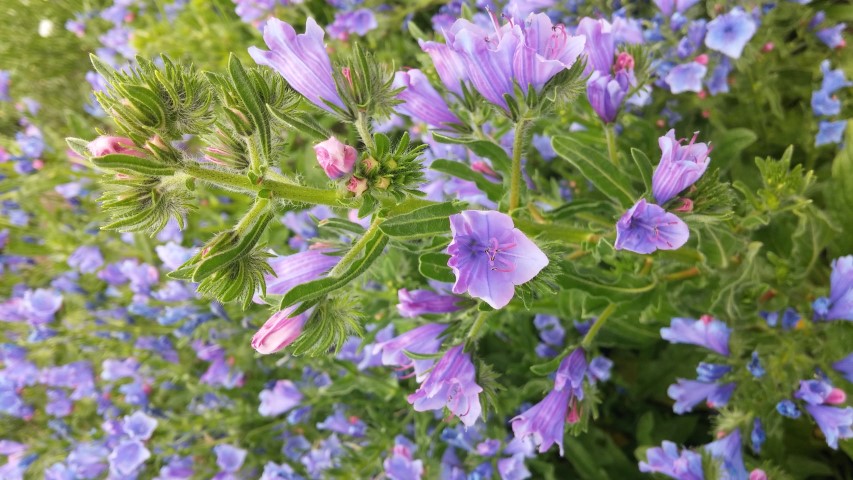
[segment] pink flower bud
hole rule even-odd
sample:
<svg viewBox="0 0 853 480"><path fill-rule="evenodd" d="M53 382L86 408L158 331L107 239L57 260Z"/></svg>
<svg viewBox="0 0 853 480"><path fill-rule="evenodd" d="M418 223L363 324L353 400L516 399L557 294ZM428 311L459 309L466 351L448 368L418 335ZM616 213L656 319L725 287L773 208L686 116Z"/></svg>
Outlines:
<svg viewBox="0 0 853 480"><path fill-rule="evenodd" d="M359 178L352 176L347 185L347 189L355 194L356 198L360 196L367 190L367 180Z"/></svg>
<svg viewBox="0 0 853 480"><path fill-rule="evenodd" d="M485 161L475 161L471 163L471 169L495 180L499 181L502 177L494 170Z"/></svg>
<svg viewBox="0 0 853 480"><path fill-rule="evenodd" d="M680 206L674 209L674 211L679 212L683 212L687 213L692 212L693 208L693 201L690 199L686 198L682 198L681 201L682 202Z"/></svg>
<svg viewBox="0 0 853 480"><path fill-rule="evenodd" d="M144 154L138 150L132 140L124 137L106 136L100 136L88 144L87 147L93 156L98 157L110 154L122 154L140 157L144 157Z"/></svg>
<svg viewBox="0 0 853 480"><path fill-rule="evenodd" d="M751 471L749 475L748 480L767 480L768 478L766 472L761 469L756 469L752 471Z"/></svg>
<svg viewBox="0 0 853 480"><path fill-rule="evenodd" d="M708 55L706 54L701 54L696 57L695 57L694 61L702 65L707 65L709 60Z"/></svg>
<svg viewBox="0 0 853 480"><path fill-rule="evenodd" d="M772 42L768 42L763 45L763 46L761 50L763 53L768 53L774 50L775 46L776 45Z"/></svg>
<svg viewBox="0 0 853 480"><path fill-rule="evenodd" d="M825 403L829 404L836 405L842 404L846 402L846 393L842 390L838 388L833 388L829 394L825 399Z"/></svg>
<svg viewBox="0 0 853 480"><path fill-rule="evenodd" d="M371 157L368 156L361 160L361 164L363 169L366 173L370 173L378 167L379 165L378 161Z"/></svg>
<svg viewBox="0 0 853 480"><path fill-rule="evenodd" d="M261 354L270 354L279 351L288 346L296 340L302 332L304 326L314 309L311 309L296 316L291 316L291 312L293 312L298 306L292 306L276 313L270 317L256 334L252 337L252 347Z"/></svg>
<svg viewBox="0 0 853 480"><path fill-rule="evenodd" d="M629 53L625 52L620 52L618 55L614 65L614 73L627 69L628 70L633 70L635 66L635 60Z"/></svg>
<svg viewBox="0 0 853 480"><path fill-rule="evenodd" d="M336 180L340 179L352 173L357 156L356 150L352 147L344 144L333 136L326 140L314 146L317 160L320 165L329 178Z"/></svg>

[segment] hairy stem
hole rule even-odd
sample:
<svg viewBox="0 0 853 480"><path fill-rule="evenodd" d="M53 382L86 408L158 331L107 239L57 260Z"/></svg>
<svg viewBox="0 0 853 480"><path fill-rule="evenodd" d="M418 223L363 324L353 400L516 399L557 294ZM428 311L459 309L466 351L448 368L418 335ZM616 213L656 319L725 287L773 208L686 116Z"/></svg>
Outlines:
<svg viewBox="0 0 853 480"><path fill-rule="evenodd" d="M488 316L487 312L480 312L474 322L466 337L467 340L471 340L475 339L485 322L487 316Z"/></svg>
<svg viewBox="0 0 853 480"><path fill-rule="evenodd" d="M606 142L607 144L608 154L610 161L613 165L618 166L620 162L619 161L614 126L610 124L605 124L604 129Z"/></svg>
<svg viewBox="0 0 853 480"><path fill-rule="evenodd" d="M529 120L523 118L516 123L513 144L511 172L509 211L512 212L520 206L520 194L522 178L522 165L521 160L524 149L525 135Z"/></svg>
<svg viewBox="0 0 853 480"><path fill-rule="evenodd" d="M354 123L358 133L362 140L365 146L369 149L374 149L374 144L372 135L369 126L368 118L364 113L359 113L356 118Z"/></svg>
<svg viewBox="0 0 853 480"><path fill-rule="evenodd" d="M582 341L581 346L586 349L588 349L600 330L615 310L616 305L611 303L605 309L599 316Z"/></svg>
<svg viewBox="0 0 853 480"><path fill-rule="evenodd" d="M329 277L334 277L340 275L356 259L367 243L376 233L383 219L375 216L372 223L364 234L350 249L341 259L338 263L328 274Z"/></svg>

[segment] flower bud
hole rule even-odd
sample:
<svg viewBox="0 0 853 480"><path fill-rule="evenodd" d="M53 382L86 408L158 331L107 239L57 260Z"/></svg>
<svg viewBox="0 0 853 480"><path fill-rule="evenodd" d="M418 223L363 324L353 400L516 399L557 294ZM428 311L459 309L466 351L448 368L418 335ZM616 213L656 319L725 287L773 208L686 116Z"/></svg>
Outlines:
<svg viewBox="0 0 853 480"><path fill-rule="evenodd" d="M760 469L756 469L752 471L751 471L749 475L749 480L767 480L768 478L766 472Z"/></svg>
<svg viewBox="0 0 853 480"><path fill-rule="evenodd" d="M93 156L98 157L110 154L122 154L140 157L144 157L144 154L138 150L132 140L124 137L106 136L101 136L88 143L87 147Z"/></svg>
<svg viewBox="0 0 853 480"><path fill-rule="evenodd" d="M361 160L361 162L364 172L370 173L376 169L379 165L378 161L372 157L368 156Z"/></svg>
<svg viewBox="0 0 853 480"><path fill-rule="evenodd" d="M362 179L354 176L350 178L346 188L351 192L355 194L356 197L360 197L367 189L367 179Z"/></svg>
<svg viewBox="0 0 853 480"><path fill-rule="evenodd" d="M252 347L261 354L270 354L279 351L293 343L299 336L302 332L305 323L311 315L313 309L310 309L303 313L292 317L291 314L297 306L293 306L272 315L252 338Z"/></svg>
<svg viewBox="0 0 853 480"><path fill-rule="evenodd" d="M826 404L838 405L842 404L846 402L846 393L842 390L838 388L833 388L824 400Z"/></svg>
<svg viewBox="0 0 853 480"><path fill-rule="evenodd" d="M314 146L317 161L329 178L336 180L340 179L352 173L357 156L356 150L352 147L344 144L333 136L326 140Z"/></svg>
<svg viewBox="0 0 853 480"><path fill-rule="evenodd" d="M707 54L701 54L697 56L696 56L694 60L695 62L700 64L701 65L705 65L707 66L709 59Z"/></svg>
<svg viewBox="0 0 853 480"><path fill-rule="evenodd" d="M384 190L385 190L390 186L391 182L390 178L388 177L382 177L378 179L374 185L377 189Z"/></svg>
<svg viewBox="0 0 853 480"><path fill-rule="evenodd" d="M625 52L620 52L618 55L614 65L614 72L618 72L622 70L633 70L635 66L635 60L629 53Z"/></svg>

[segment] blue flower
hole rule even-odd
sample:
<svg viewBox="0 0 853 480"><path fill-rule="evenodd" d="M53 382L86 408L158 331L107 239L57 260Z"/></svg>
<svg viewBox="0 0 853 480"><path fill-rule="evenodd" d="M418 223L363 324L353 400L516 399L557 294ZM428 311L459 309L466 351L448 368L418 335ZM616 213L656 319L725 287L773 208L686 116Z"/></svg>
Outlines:
<svg viewBox="0 0 853 480"><path fill-rule="evenodd" d="M743 461L740 430L735 428L729 435L707 445L703 448L714 458L721 461L722 465L720 480L742 480L747 479L748 474Z"/></svg>
<svg viewBox="0 0 853 480"><path fill-rule="evenodd" d="M728 402L736 386L734 382L726 383L722 384L718 383L711 383L682 379L677 379L677 383L670 385L667 391L668 396L674 400L673 411L678 414L689 412L700 402L705 400L708 407L713 408L720 408L725 406Z"/></svg>
<svg viewBox="0 0 853 480"><path fill-rule="evenodd" d="M715 382L731 371L732 367L727 365L702 362L697 367L697 380L704 382Z"/></svg>
<svg viewBox="0 0 853 480"><path fill-rule="evenodd" d="M779 402L776 406L777 412L784 416L789 418L796 419L800 417L801 413L794 402L788 399L786 399Z"/></svg>
<svg viewBox="0 0 853 480"><path fill-rule="evenodd" d="M816 138L815 145L818 146L826 145L832 143L841 143L842 141L847 124L847 120L841 120L839 121L823 121L819 122L819 130Z"/></svg>
<svg viewBox="0 0 853 480"><path fill-rule="evenodd" d="M699 320L684 318L673 318L670 327L661 329L661 337L671 343L684 343L702 346L725 356L729 356L729 337L732 331L721 321L709 316L704 316Z"/></svg>
<svg viewBox="0 0 853 480"><path fill-rule="evenodd" d="M726 14L719 16L708 23L705 44L709 49L718 51L734 59L739 59L745 46L753 36L757 28L756 24L752 17L741 8L737 7Z"/></svg>
<svg viewBox="0 0 853 480"><path fill-rule="evenodd" d="M830 277L830 296L817 299L813 304L815 320L853 320L853 254L835 259L832 263L832 273Z"/></svg>
<svg viewBox="0 0 853 480"><path fill-rule="evenodd" d="M819 40L831 48L839 48L845 46L846 44L842 34L846 27L846 23L840 23L834 26L820 30L815 33Z"/></svg>
<svg viewBox="0 0 853 480"><path fill-rule="evenodd" d="M843 377L849 382L853 383L853 352L841 360L838 361L833 364L833 368L842 374Z"/></svg>
<svg viewBox="0 0 853 480"><path fill-rule="evenodd" d="M830 60L824 60L820 66L823 76L821 86L821 90L825 91L830 94L833 93L842 88L853 86L853 82L847 80L844 71L840 69L831 70Z"/></svg>
<svg viewBox="0 0 853 480"><path fill-rule="evenodd" d="M757 351L753 351L752 356L747 368L752 375L757 378L764 376L766 372L760 362L759 356Z"/></svg>
<svg viewBox="0 0 853 480"><path fill-rule="evenodd" d="M700 92L702 89L702 81L707 71L706 66L696 62L689 62L684 64L678 65L671 69L664 79L670 87L671 93L676 94L686 92Z"/></svg>
<svg viewBox="0 0 853 480"><path fill-rule="evenodd" d="M839 114L841 110L841 101L824 90L817 90L812 93L811 102L811 107L816 117L817 116L831 116Z"/></svg>
<svg viewBox="0 0 853 480"><path fill-rule="evenodd" d="M750 438L753 452L757 455L760 454L762 446L766 440L766 434L764 430L763 425L760 419L756 417L753 423L753 427Z"/></svg>
<svg viewBox="0 0 853 480"><path fill-rule="evenodd" d="M664 441L661 447L655 447L646 451L647 461L639 463L639 468L641 472L652 473L660 473L678 480L704 480L704 476L702 462L702 455L686 448L680 451L674 442Z"/></svg>
<svg viewBox="0 0 853 480"><path fill-rule="evenodd" d="M853 407L842 408L818 405L806 405L806 409L815 421L824 434L827 444L833 449L838 449L838 439L844 439L853 438Z"/></svg>

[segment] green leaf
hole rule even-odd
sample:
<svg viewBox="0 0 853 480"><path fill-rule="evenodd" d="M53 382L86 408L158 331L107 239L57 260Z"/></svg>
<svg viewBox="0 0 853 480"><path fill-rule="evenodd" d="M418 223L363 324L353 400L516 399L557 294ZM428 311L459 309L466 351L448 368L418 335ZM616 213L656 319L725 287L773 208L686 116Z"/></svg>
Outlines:
<svg viewBox="0 0 853 480"><path fill-rule="evenodd" d="M491 141L481 140L473 140L447 136L435 133L433 133L433 137L437 142L451 144L463 144L476 154L480 156L492 160L494 168L499 171L505 173L510 173L511 165L511 159L505 150L500 146Z"/></svg>
<svg viewBox="0 0 853 480"><path fill-rule="evenodd" d="M153 159L146 157L138 157L130 155L120 154L111 154L90 159L94 165L102 169L115 171L121 173L133 175L138 174L149 176L169 176L174 174L175 170L171 167Z"/></svg>
<svg viewBox="0 0 853 480"><path fill-rule="evenodd" d="M246 255L254 248L273 216L271 212L265 212L251 227L248 231L244 233L237 244L230 248L218 253L209 252L208 256L203 259L194 270L193 275L193 281L198 282L236 261L241 257Z"/></svg>
<svg viewBox="0 0 853 480"><path fill-rule="evenodd" d="M331 136L330 132L309 116L296 113L292 113L276 112L269 104L267 106L268 111L278 120L295 132L308 135L316 140L326 140Z"/></svg>
<svg viewBox="0 0 853 480"><path fill-rule="evenodd" d="M419 272L426 277L435 280L442 282L449 283L455 282L456 278L452 270L446 265L451 256L443 253L425 253L419 257Z"/></svg>
<svg viewBox="0 0 853 480"><path fill-rule="evenodd" d="M446 234L450 231L449 216L461 212L461 204L454 202L448 202L416 209L408 213L390 218L381 224L379 228L388 236L400 238L416 238Z"/></svg>
<svg viewBox="0 0 853 480"><path fill-rule="evenodd" d="M716 142L713 143L715 149L712 153L712 157L730 163L738 163L744 150L754 143L757 139L757 135L751 130L744 128L734 128L726 131L716 136Z"/></svg>
<svg viewBox="0 0 853 480"><path fill-rule="evenodd" d="M498 183L494 183L490 181L482 174L474 171L467 165L461 162L443 159L437 159L431 163L429 168L461 179L474 182L480 190L484 192L491 201L499 202L504 192L502 185Z"/></svg>
<svg viewBox="0 0 853 480"><path fill-rule="evenodd" d="M91 153L88 148L88 142L82 139L78 138L70 137L65 138L66 143L70 149L79 155L83 157L88 157Z"/></svg>
<svg viewBox="0 0 853 480"><path fill-rule="evenodd" d="M653 168L651 162L645 153L635 148L631 148L631 154L637 168L639 174L643 181L646 191L647 192L651 192L652 184Z"/></svg>
<svg viewBox="0 0 853 480"><path fill-rule="evenodd" d="M269 157L271 145L270 134L270 128L268 120L258 101L258 97L239 59L232 53L229 59L229 72L237 93L245 106L259 134L265 158Z"/></svg>
<svg viewBox="0 0 853 480"><path fill-rule="evenodd" d="M610 199L625 209L633 204L636 198L630 187L630 180L619 170L613 167L603 152L590 148L571 136L559 136L552 139L552 145L556 153L565 159L571 164L600 191Z"/></svg>
<svg viewBox="0 0 853 480"><path fill-rule="evenodd" d="M376 229L365 243L363 255L347 266L346 270L335 276L323 278L302 284L290 290L281 300L281 309L300 303L303 303L293 314L300 313L308 308L322 297L335 290L344 287L363 273L379 258L388 242L388 237L382 232Z"/></svg>

